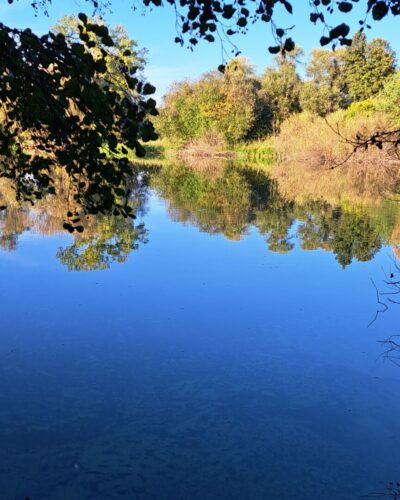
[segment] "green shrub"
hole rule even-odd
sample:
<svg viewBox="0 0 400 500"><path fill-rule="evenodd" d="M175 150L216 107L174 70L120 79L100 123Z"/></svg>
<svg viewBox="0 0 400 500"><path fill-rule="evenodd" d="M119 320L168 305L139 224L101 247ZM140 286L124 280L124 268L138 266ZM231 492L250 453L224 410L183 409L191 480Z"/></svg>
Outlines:
<svg viewBox="0 0 400 500"><path fill-rule="evenodd" d="M378 110L378 105L376 101L372 99L368 99L361 101L357 102L353 102L346 111L345 114L346 118L352 119L359 115L370 117L374 115Z"/></svg>

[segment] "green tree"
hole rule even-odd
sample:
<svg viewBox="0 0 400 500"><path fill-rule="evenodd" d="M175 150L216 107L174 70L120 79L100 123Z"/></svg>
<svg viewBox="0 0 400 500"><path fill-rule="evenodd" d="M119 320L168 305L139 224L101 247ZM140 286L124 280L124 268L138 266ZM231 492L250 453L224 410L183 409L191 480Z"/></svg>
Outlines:
<svg viewBox="0 0 400 500"><path fill-rule="evenodd" d="M79 41L72 41L60 33L51 32L40 37L33 34L29 29L21 31L2 26L0 32L0 99L3 111L3 120L0 129L0 175L13 180L17 198L31 201L56 192L55 175L60 168L69 179L70 192L84 213L111 213L130 217L134 213L127 202L127 179L131 171L127 157L120 154L133 149L140 157L145 153L141 143L157 138L148 116L156 113L154 99L148 97L155 88L136 77L137 66L129 67L120 59L120 73L125 83L120 92L115 91L116 81L109 82L108 63L114 43L106 26L90 22L85 14L78 17ZM68 211L64 225L65 229L82 231L81 212ZM98 36L100 52L93 54L92 35Z"/></svg>
<svg viewBox="0 0 400 500"><path fill-rule="evenodd" d="M276 57L275 61L276 63L275 67L268 67L265 71L261 79L261 87L259 95L266 109L270 110L270 116L272 120L269 127L274 131L278 130L281 123L292 114L300 111L300 93L302 84L299 76L296 70L296 58L282 57L281 55ZM298 48L295 54L296 57L302 53Z"/></svg>
<svg viewBox="0 0 400 500"><path fill-rule="evenodd" d="M344 73L350 96L354 101L365 100L379 93L383 88L386 81L395 71L395 64L396 60L394 51L390 47L389 43L381 39L377 38L368 43L365 34L361 32L357 32L353 38L351 47L349 47L345 53Z"/></svg>
<svg viewBox="0 0 400 500"><path fill-rule="evenodd" d="M389 114L398 125L400 125L400 72L398 69L386 82L381 95L382 100L381 101L383 110Z"/></svg>
<svg viewBox="0 0 400 500"><path fill-rule="evenodd" d="M104 76L104 84L109 86L110 89L119 93L120 95L126 93L132 93L132 89L130 89L125 77L124 68L135 68L135 77L144 80L144 72L147 51L144 49L138 49L138 42L130 38L123 25L117 25L113 27L108 26L101 18L97 17L92 19L88 18L88 22L102 27L106 27L113 42L112 46L108 48L104 58L107 70ZM54 33L61 33L69 43L79 42L82 28L81 22L77 16L68 15L61 18L56 24L53 29ZM100 58L102 54L103 45L102 40L98 33L92 31L87 33L87 43L89 52L96 60ZM138 93L136 98L140 99L140 94Z"/></svg>
<svg viewBox="0 0 400 500"><path fill-rule="evenodd" d="M258 100L258 83L253 74L252 69L245 60L237 59L231 61L223 74L216 72L207 73L194 83L186 81L176 85L165 96L163 105L160 110L160 116L157 123L161 135L175 142L184 143L196 138L200 138L213 132L222 134L228 143L233 143L248 138L256 123Z"/></svg>
<svg viewBox="0 0 400 500"><path fill-rule="evenodd" d="M322 116L347 106L349 102L349 98L346 83L344 76L344 67L345 49L338 49L335 51L319 49L313 49L311 53L311 57L306 69L309 79L303 84L300 95L300 103L302 109Z"/></svg>
<svg viewBox="0 0 400 500"><path fill-rule="evenodd" d="M227 68L221 80L221 87L222 99L219 107L215 108L216 126L222 132L229 143L234 143L250 137L252 131L256 125L256 121L258 117L258 83L254 76L253 68L243 59L234 59Z"/></svg>

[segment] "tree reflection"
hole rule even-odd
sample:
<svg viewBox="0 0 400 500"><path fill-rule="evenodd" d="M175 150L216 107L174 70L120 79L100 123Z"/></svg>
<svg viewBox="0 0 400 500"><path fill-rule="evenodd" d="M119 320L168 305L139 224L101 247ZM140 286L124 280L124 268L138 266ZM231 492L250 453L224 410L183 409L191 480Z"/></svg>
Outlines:
<svg viewBox="0 0 400 500"><path fill-rule="evenodd" d="M75 237L73 244L65 248L60 248L57 252L57 257L61 263L67 266L69 271L80 271L103 270L109 268L112 262L125 263L131 251L138 249L140 243L147 243L147 231L143 223L136 226L126 219L120 216L116 217L105 216L97 224L95 228L95 234L92 235L85 231L82 236Z"/></svg>
<svg viewBox="0 0 400 500"><path fill-rule="evenodd" d="M383 244L395 243L387 236L394 233L394 228L399 218L388 218L375 207L371 213L368 208L358 205L345 207L319 199L313 199L309 196L298 202L281 193L279 181L261 171L229 163L217 169L188 168L183 164L176 164L163 168L151 177L151 184L168 203L168 210L174 220L192 224L204 232L224 234L230 240L239 240L249 233L251 227L256 227L259 233L264 236L269 250L273 252L286 253L294 249L296 237L302 249L307 250L323 249L334 253L337 260L342 267L346 267L355 259L359 261L367 261L373 258Z"/></svg>
<svg viewBox="0 0 400 500"><path fill-rule="evenodd" d="M290 253L297 243L303 250L325 250L333 253L337 261L344 268L355 259L361 262L371 260L383 245L391 244L398 248L400 241L400 210L387 210L387 205L377 206L361 205L358 198L355 204L334 202L330 199L313 198L307 190L307 197L297 193L295 199L288 194L287 180L282 181L282 177L269 175L262 169L251 168L231 162L210 165L209 161L203 169L201 161L189 166L179 162L150 167L136 166L135 174L129 180L129 192L125 200L134 213L143 215L146 211L147 199L152 188L167 204L169 215L173 220L192 225L209 234L221 234L230 240L239 241L255 229L265 240L270 252ZM38 201L33 207L17 202L12 189L4 180L0 186L0 247L5 250L15 250L20 235L26 231L50 235L61 233L66 211L72 220L76 215L80 218L81 232L74 232L72 244L57 251L57 258L70 270L105 270L114 262L125 263L129 253L148 241L148 234L143 224L135 224L128 218L101 213L82 216L79 212L79 207L69 195L68 186L60 177L57 196L50 196Z"/></svg>
<svg viewBox="0 0 400 500"><path fill-rule="evenodd" d="M343 268L350 264L354 258L360 261L370 261L381 247L382 243L381 237L368 216L364 213L350 212L340 207L333 207L326 203L321 202L303 205L297 208L298 218L303 221L299 228L298 233L302 248L308 250L321 248L332 251Z"/></svg>
<svg viewBox="0 0 400 500"><path fill-rule="evenodd" d="M132 251L138 249L139 245L147 243L148 233L143 223L135 224L133 219L118 215L113 216L99 213L95 215L80 216L81 231L69 236L73 240L71 245L59 248L56 255L60 262L71 271L105 270L114 262L124 263ZM65 213L69 212L71 217L79 211L79 205L74 205L69 196L67 186L62 185L64 179L58 179L63 188L58 190L58 196L49 196L36 202L33 207L16 200L12 185L5 180L1 180L0 189L0 247L4 250L11 251L17 249L18 237L27 231L44 235L53 235L65 233L63 226L65 218ZM130 178L128 183L129 193L125 201L134 213L141 216L145 214L149 193L148 186L149 172L143 169L138 169L135 175Z"/></svg>
<svg viewBox="0 0 400 500"><path fill-rule="evenodd" d="M168 201L168 209L173 220L193 224L202 231L215 234L222 233L230 240L240 240L247 232L258 190L262 189L259 184L255 187L248 180L244 172L238 169L229 167L220 169L212 176L205 175L199 171L187 168L182 164L176 164L162 169L151 178L151 185L159 194L163 198Z"/></svg>

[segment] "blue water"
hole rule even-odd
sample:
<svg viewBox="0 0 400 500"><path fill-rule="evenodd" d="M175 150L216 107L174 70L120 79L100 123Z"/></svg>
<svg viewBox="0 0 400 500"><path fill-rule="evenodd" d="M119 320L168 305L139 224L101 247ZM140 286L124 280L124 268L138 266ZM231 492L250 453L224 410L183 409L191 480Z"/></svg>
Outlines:
<svg viewBox="0 0 400 500"><path fill-rule="evenodd" d="M167 499L289 500L354 499L375 492L385 492L385 483L400 480L400 367L379 357L385 348L377 342L399 332L397 319L400 306L393 306L368 328L378 306L371 278L378 284L392 264L391 248L384 246L370 262L355 262L343 269L329 250L303 251L294 237L295 249L285 254L269 252L264 237L252 227L241 241L231 241L220 234L208 234L189 223L173 222L167 208L168 203L152 193L144 219L150 241L131 253L125 263L114 263L105 271L71 272L55 258L58 248L70 244L70 235L41 236L29 230L20 236L15 252L0 251L0 500Z"/></svg>

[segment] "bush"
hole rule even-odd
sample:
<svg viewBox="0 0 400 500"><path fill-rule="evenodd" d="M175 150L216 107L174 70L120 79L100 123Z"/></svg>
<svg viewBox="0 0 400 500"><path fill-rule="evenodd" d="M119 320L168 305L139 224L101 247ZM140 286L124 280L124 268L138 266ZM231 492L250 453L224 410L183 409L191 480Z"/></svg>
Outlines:
<svg viewBox="0 0 400 500"><path fill-rule="evenodd" d="M211 132L217 130L223 135L225 141L230 144L247 139L254 129L259 114L258 85L256 79L252 76L251 69L247 67L245 62L238 59L235 66L232 62L223 75L217 72L210 73L205 75L197 81L186 81L174 86L165 97L156 126L162 137L178 145L184 145L195 139L200 139Z"/></svg>
<svg viewBox="0 0 400 500"><path fill-rule="evenodd" d="M367 99L362 101L357 102L353 102L346 111L345 117L351 119L357 116L362 115L365 117L371 117L379 110L379 106L376 100L371 99Z"/></svg>

